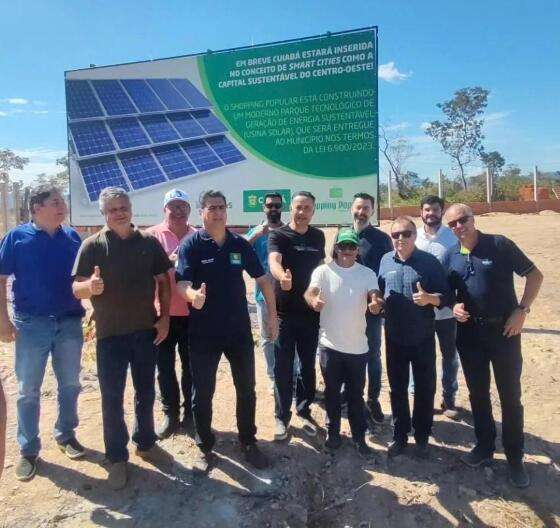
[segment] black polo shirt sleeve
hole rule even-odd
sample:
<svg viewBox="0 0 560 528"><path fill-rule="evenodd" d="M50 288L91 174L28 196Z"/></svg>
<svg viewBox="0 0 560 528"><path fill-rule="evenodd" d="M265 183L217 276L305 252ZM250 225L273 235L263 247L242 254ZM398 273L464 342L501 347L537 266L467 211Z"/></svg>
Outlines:
<svg viewBox="0 0 560 528"><path fill-rule="evenodd" d="M96 266L94 255L94 247L95 241L93 237L90 237L83 242L77 254L72 271L72 277L78 276L85 277L89 277L93 274L95 264Z"/></svg>
<svg viewBox="0 0 560 528"><path fill-rule="evenodd" d="M251 277L255 279L263 276L265 272L262 266L254 249L248 241L244 237L239 237L239 242L241 246L243 268Z"/></svg>
<svg viewBox="0 0 560 528"><path fill-rule="evenodd" d="M446 271L443 265L439 262L437 258L430 255L432 257L430 265L431 270L428 276L427 285L425 288L429 293L436 293L440 294L440 304L438 308L442 308L447 306L451 306L454 299L450 287Z"/></svg>
<svg viewBox="0 0 560 528"><path fill-rule="evenodd" d="M513 241L505 237L499 236L501 237L497 237L496 244L503 257L503 261L511 266L511 271L522 277L524 277L535 268L534 264L521 250Z"/></svg>
<svg viewBox="0 0 560 528"><path fill-rule="evenodd" d="M183 281L194 282L194 276L197 263L197 255L196 248L194 241L198 238L198 234L195 233L193 236L189 237L182 243L178 252L178 256L176 272L176 281L178 282Z"/></svg>
<svg viewBox="0 0 560 528"><path fill-rule="evenodd" d="M173 266L164 249L159 241L152 235L148 235L147 238L151 243L153 250L154 254L153 263L153 267L152 271L154 276L158 275L163 274L170 270Z"/></svg>

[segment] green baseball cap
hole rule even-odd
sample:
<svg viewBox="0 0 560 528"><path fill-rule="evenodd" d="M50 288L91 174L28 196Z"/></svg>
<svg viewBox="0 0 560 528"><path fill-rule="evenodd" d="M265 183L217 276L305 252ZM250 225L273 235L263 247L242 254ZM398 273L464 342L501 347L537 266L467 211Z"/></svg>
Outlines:
<svg viewBox="0 0 560 528"><path fill-rule="evenodd" d="M347 229L341 229L337 235L336 244L343 243L352 243L359 247L359 241L358 237L356 233L353 229Z"/></svg>

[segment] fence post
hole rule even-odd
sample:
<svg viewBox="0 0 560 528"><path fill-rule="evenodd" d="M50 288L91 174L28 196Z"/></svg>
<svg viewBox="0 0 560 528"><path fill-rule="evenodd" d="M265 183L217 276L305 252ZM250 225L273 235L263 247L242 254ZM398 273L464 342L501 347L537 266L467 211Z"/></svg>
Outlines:
<svg viewBox="0 0 560 528"><path fill-rule="evenodd" d="M538 168L536 164L534 167L533 179L534 193L535 208L537 213L539 212L538 195L537 179L538 177Z"/></svg>
<svg viewBox="0 0 560 528"><path fill-rule="evenodd" d="M12 184L12 193L14 206L14 210L15 226L19 225L21 221L20 212L20 185L17 181Z"/></svg>
<svg viewBox="0 0 560 528"><path fill-rule="evenodd" d="M493 211L492 210L492 186L493 188L492 180L492 176L489 167L487 167L486 170L486 196L489 212Z"/></svg>
<svg viewBox="0 0 560 528"><path fill-rule="evenodd" d="M0 200L1 214L4 232L4 234L8 232L9 228L8 211L8 202L7 198L8 190L8 186L6 182L0 182Z"/></svg>
<svg viewBox="0 0 560 528"><path fill-rule="evenodd" d="M394 219L394 213L392 203L391 191L392 185L392 171L389 167L388 174L388 206L390 213L390 220Z"/></svg>
<svg viewBox="0 0 560 528"><path fill-rule="evenodd" d="M438 178L438 196L441 198L443 198L443 174L442 169L439 169Z"/></svg>

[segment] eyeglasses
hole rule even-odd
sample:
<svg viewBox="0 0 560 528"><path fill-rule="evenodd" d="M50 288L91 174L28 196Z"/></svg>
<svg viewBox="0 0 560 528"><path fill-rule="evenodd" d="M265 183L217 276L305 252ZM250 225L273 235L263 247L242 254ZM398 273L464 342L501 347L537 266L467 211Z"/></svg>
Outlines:
<svg viewBox="0 0 560 528"><path fill-rule="evenodd" d="M409 238L412 236L413 232L412 230L404 230L402 231L393 232L392 231L391 236L394 240L398 240L401 236L401 234L403 238Z"/></svg>
<svg viewBox="0 0 560 528"><path fill-rule="evenodd" d="M282 208L282 204L280 203L266 203L265 206L268 209L278 209L278 210Z"/></svg>
<svg viewBox="0 0 560 528"><path fill-rule="evenodd" d="M342 251L349 250L353 250L357 249L358 246L355 244L351 242L342 242L337 244L338 249Z"/></svg>
<svg viewBox="0 0 560 528"><path fill-rule="evenodd" d="M459 218L448 222L448 227L453 228L457 227L457 225L464 225L468 222L471 217L471 215L466 215L464 216Z"/></svg>

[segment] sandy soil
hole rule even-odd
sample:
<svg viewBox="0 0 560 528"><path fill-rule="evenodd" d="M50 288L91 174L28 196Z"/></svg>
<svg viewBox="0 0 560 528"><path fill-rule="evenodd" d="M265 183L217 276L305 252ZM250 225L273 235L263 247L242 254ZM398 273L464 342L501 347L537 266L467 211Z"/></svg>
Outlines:
<svg viewBox="0 0 560 528"><path fill-rule="evenodd" d="M544 285L523 333L524 360L523 385L526 431L526 458L534 485L521 492L507 484L505 460L500 449L492 470L470 470L459 463L458 456L472 445L473 431L465 385L461 377L458 403L466 409L457 423L436 415L430 460L417 460L411 455L388 461L385 450L391 435L389 423L380 427L371 445L378 451L375 460L368 463L358 458L348 439L335 457L321 452L324 433L311 442L302 433L296 420L289 443L273 444L273 398L268 392L262 353L256 348L258 404L257 425L262 447L274 461L272 469L256 473L246 466L239 452L235 426L235 399L228 364L222 361L214 404L214 426L218 436L218 464L208 477L193 477L187 466L195 447L190 437L178 435L160 444L171 456L156 467L132 455L129 487L117 494L106 487L98 385L91 343L84 352L78 436L89 452L83 461L71 462L60 453L51 436L56 410L56 387L50 366L43 386L41 424L43 447L38 474L30 483L18 483L13 474L17 457L15 406L17 390L13 367L13 347L0 347L0 375L7 390L9 420L7 458L0 486L0 527L69 527L100 526L118 528L163 526L170 527L359 527L488 526L513 527L560 526L560 356L560 303L557 292L560 287L559 229L560 215L546 212L536 215L489 214L476 219L483 231L502 233L514 239L545 273ZM384 375L382 406L389 413L388 385ZM129 382L126 405L127 417L132 422L132 402ZM324 410L317 404L313 412L319 423L324 423ZM499 399L493 391L496 420L500 420ZM343 422L344 433L349 434L347 422Z"/></svg>

